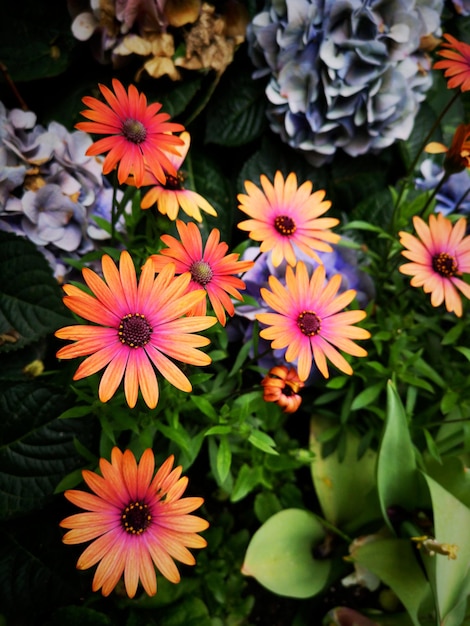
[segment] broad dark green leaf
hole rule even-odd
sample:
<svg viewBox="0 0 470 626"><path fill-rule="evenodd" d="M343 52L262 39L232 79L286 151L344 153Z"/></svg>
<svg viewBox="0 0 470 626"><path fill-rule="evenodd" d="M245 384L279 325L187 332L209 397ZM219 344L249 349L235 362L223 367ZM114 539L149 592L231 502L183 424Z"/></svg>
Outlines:
<svg viewBox="0 0 470 626"><path fill-rule="evenodd" d="M259 137L268 125L265 116L266 99L264 92L264 82L252 79L250 74L246 72L232 72L227 73L222 80L208 107L208 122L205 135L206 142L226 146L240 146L248 143Z"/></svg>
<svg viewBox="0 0 470 626"><path fill-rule="evenodd" d="M67 309L63 306L61 289L53 277L50 267L43 256L32 243L25 239L0 231L0 274L2 278L0 290L0 336L4 336L0 341L0 351L7 352L21 348L46 336L62 326L70 324L71 318L67 316Z"/></svg>
<svg viewBox="0 0 470 626"><path fill-rule="evenodd" d="M234 205L233 191L228 178L224 173L220 164L207 155L207 151L202 151L195 146L194 149L190 148L188 156L185 161L184 166L192 183L189 188L194 189L212 205L217 212L217 218L203 213L203 222L202 226L207 235L211 228L216 227L221 231L221 240L230 243L230 235L232 230Z"/></svg>
<svg viewBox="0 0 470 626"><path fill-rule="evenodd" d="M190 77L185 77L185 81L173 83L170 88L166 89L164 94L159 93L161 83L157 83L158 87L154 95L150 88L145 87L145 91L150 102L156 100L162 104L162 111L168 114L173 118L183 113L187 108L202 86L202 77L194 74Z"/></svg>
<svg viewBox="0 0 470 626"><path fill-rule="evenodd" d="M0 385L0 414L2 418L0 422L0 519L10 518L41 507L51 498L57 485L64 476L83 465L83 460L77 452L74 443L75 437L84 445L90 445L93 429L89 419L78 420L61 420L57 418L69 405L60 388L47 387L36 381Z"/></svg>
<svg viewBox="0 0 470 626"><path fill-rule="evenodd" d="M45 4L32 0L22 0L18 2L8 3L8 12L5 4L3 15L0 21L1 58L11 77L16 82L27 81L42 78L55 76L63 72L68 66L71 60L70 53L78 43L74 38L71 32L71 17L63 0L50 0Z"/></svg>
<svg viewBox="0 0 470 626"><path fill-rule="evenodd" d="M78 600L80 593L75 566L75 556L72 549L63 545L61 541L63 533L59 526L60 519L65 516L62 511L52 508L45 511L35 512L33 516L0 525L0 610L12 619L8 624L29 625L43 623L35 620L40 616L49 613L60 605Z"/></svg>

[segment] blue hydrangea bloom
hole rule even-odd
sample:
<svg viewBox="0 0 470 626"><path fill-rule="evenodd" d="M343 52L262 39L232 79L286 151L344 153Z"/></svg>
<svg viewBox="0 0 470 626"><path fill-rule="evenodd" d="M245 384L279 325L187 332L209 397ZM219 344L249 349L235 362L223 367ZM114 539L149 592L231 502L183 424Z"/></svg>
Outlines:
<svg viewBox="0 0 470 626"><path fill-rule="evenodd" d="M446 215L453 212L457 212L466 216L470 215L470 172L466 169L458 173L452 175L443 184L436 195L436 205L435 210ZM430 158L423 160L420 169L421 176L415 180L415 188L426 191L435 189L442 179L444 175L444 169Z"/></svg>
<svg viewBox="0 0 470 626"><path fill-rule="evenodd" d="M268 0L267 8L255 16L248 28L249 51L256 68L254 77L269 76L266 92L269 102L267 113L271 127L287 144L303 152L311 163L319 165L332 159L339 148L352 156L380 150L409 137L419 106L432 82L430 57L420 47L422 38L439 31L443 0Z"/></svg>
<svg viewBox="0 0 470 626"><path fill-rule="evenodd" d="M97 243L109 237L109 233L98 226L95 217L101 217L110 223L113 191L110 184L102 174L102 159L84 154L93 141L88 134L78 131L69 132L63 125L53 121L45 128L36 123L36 116L33 112L16 109L8 111L0 101L0 229L25 237L32 241L47 258L56 277L61 280L70 268L63 259L70 258L79 259L82 255L94 249ZM117 228L124 229L122 220ZM122 196L122 192L118 190L118 201Z"/></svg>

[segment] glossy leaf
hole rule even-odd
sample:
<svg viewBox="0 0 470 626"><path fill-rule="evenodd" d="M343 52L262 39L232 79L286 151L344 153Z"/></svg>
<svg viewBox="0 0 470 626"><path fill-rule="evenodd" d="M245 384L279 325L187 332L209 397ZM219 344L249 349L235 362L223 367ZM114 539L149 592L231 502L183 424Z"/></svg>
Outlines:
<svg viewBox="0 0 470 626"><path fill-rule="evenodd" d="M248 547L242 569L243 574L254 577L258 582L271 591L280 595L296 598L306 598L314 596L322 590L327 583L332 561L324 560L315 560L312 555L312 549L324 536L324 528L311 512L300 509L285 509L269 518L254 534Z"/></svg>
<svg viewBox="0 0 470 626"><path fill-rule="evenodd" d="M0 274L1 278L0 299L0 352L7 352L21 348L46 336L61 327L71 323L71 318L67 315L67 311L62 302L62 292L45 258L32 243L25 239L0 231Z"/></svg>
<svg viewBox="0 0 470 626"><path fill-rule="evenodd" d="M93 430L88 419L61 420L57 418L67 406L61 389L44 386L35 381L0 387L0 413L2 417L0 424L0 519L6 519L41 507L50 499L56 487L64 476L83 465L83 459L77 452L73 438L78 438L84 446L90 443Z"/></svg>
<svg viewBox="0 0 470 626"><path fill-rule="evenodd" d="M227 72L223 79L208 108L208 116L209 122L206 128L205 142L228 146L239 146L250 142L259 137L267 126L265 115L266 101L264 91L264 82L253 80L249 74L232 71Z"/></svg>

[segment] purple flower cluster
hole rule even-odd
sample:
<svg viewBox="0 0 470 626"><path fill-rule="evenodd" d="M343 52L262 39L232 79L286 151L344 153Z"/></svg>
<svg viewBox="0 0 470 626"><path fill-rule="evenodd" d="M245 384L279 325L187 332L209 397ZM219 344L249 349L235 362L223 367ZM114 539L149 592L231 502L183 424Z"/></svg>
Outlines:
<svg viewBox="0 0 470 626"><path fill-rule="evenodd" d="M339 148L351 156L382 150L395 142L409 137L419 106L432 82L429 55L421 47L427 36L439 32L443 0L268 0L267 8L255 16L248 28L247 36L252 60L257 68L254 77L269 76L266 94L270 103L267 113L272 128L287 144L303 152L311 163L318 165L331 160Z"/></svg>
<svg viewBox="0 0 470 626"><path fill-rule="evenodd" d="M62 125L53 121L45 128L36 123L36 114L16 109L9 111L0 102L0 230L8 231L27 238L35 244L48 260L58 280L62 280L70 268L63 258L78 258L95 248L95 244L109 238L109 234L96 223L95 216L110 222L113 191L109 183L102 175L102 162L100 158L84 156L92 141L91 136L79 131L70 132Z"/></svg>
<svg viewBox="0 0 470 626"><path fill-rule="evenodd" d="M285 285L286 261L277 267L272 264L271 253L259 253L259 247L249 247L241 257L245 260L255 260L253 267L244 274L243 279L246 285L244 293L244 300L246 304L237 305L235 309L236 317L229 324L228 329L230 339L248 341L253 337L255 316L258 313L272 312L261 297L260 292L261 287L268 287L268 280L270 275L275 276ZM327 281L337 274L341 275L342 281L339 293L343 292L349 289L354 289L357 293L356 297L360 308L364 308L375 296L375 288L371 276L361 268L359 256L356 250L342 245L332 245L333 252L317 252L325 268ZM258 365L267 370L271 369L274 365L283 364L289 367L293 364L283 360L286 349L278 350L271 350L269 341L258 338ZM297 259L305 263L311 275L318 264L314 259L297 250ZM313 366L310 381L316 377L317 370ZM341 242L346 243L347 239L343 237Z"/></svg>

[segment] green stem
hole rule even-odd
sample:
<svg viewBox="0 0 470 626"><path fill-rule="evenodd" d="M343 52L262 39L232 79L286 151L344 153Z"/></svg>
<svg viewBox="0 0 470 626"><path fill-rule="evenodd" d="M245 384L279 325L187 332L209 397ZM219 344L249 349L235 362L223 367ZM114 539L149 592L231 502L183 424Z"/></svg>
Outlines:
<svg viewBox="0 0 470 626"><path fill-rule="evenodd" d="M399 207L406 185L409 180L413 175L415 168L424 149L443 118L460 95L460 91L457 90L436 119L434 123L423 141L408 171L407 175L403 181L400 190L395 206L395 211Z"/></svg>

